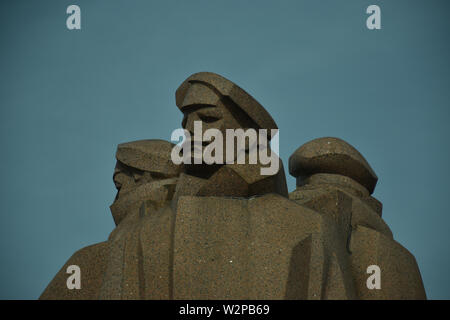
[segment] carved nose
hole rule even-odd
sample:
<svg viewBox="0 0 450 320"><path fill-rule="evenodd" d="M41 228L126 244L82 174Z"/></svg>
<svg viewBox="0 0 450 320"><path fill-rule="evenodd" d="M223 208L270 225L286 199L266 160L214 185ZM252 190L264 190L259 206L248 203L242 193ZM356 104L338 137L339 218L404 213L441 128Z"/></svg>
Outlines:
<svg viewBox="0 0 450 320"><path fill-rule="evenodd" d="M196 113L193 113L188 116L185 128L187 130L190 132L191 136L194 134L194 121L201 121L199 117Z"/></svg>

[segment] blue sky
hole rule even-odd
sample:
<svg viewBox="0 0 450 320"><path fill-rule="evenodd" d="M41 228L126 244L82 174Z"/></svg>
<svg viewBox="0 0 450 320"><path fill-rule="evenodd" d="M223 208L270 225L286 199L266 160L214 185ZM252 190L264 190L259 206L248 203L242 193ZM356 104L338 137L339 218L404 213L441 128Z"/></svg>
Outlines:
<svg viewBox="0 0 450 320"><path fill-rule="evenodd" d="M182 116L175 104L174 91L187 76L198 71L216 72L235 82L250 93L270 112L280 128L280 153L286 168L289 156L297 147L314 138L329 136L342 138L354 146L364 155L380 178L374 194L384 205L383 216L399 242L414 254L420 267L428 297L434 299L450 299L450 245L448 204L449 152L450 51L448 14L450 5L447 1L367 1L363 0L293 1L124 1L109 0L79 1L1 1L0 117L1 177L1 280L0 299L35 299L73 252L85 246L105 240L115 225L108 209L116 194L112 179L117 144L138 139L170 139L171 132L180 126ZM70 31L66 28L66 9L72 3L81 7L82 29ZM372 4L380 5L382 30L366 29L366 8ZM295 180L288 175L289 190L295 189Z"/></svg>

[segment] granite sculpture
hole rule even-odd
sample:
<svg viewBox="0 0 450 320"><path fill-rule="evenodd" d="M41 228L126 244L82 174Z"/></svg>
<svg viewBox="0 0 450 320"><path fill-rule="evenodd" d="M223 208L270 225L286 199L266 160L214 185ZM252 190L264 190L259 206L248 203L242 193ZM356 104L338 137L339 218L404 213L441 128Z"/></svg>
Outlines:
<svg viewBox="0 0 450 320"><path fill-rule="evenodd" d="M296 150L289 159L289 173L297 179L297 189L288 193L282 161L278 158L280 170L273 175L262 175L259 170L262 164L208 164L204 163L175 165L171 159L172 143L160 140L144 140L120 144L116 152L117 163L114 173L117 196L110 208L116 225L107 241L81 249L68 260L42 294L40 299L427 299L415 257L392 238L392 232L381 217L382 204L372 196L378 177L360 153L345 141L335 138L320 138L307 143ZM201 121L203 130L214 128L224 133L228 129L276 129L277 125L268 112L252 97L234 83L214 73L201 72L188 77L176 91L176 105L183 114L182 127L189 132L194 131L194 121ZM68 289L66 268L76 264L81 270L81 289ZM367 288L367 268L376 264L381 270L381 289Z"/></svg>

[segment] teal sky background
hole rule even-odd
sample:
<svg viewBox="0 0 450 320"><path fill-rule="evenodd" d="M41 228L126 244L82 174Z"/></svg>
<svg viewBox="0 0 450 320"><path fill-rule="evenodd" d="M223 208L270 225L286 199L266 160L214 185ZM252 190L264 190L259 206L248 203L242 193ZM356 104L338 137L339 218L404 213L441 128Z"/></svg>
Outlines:
<svg viewBox="0 0 450 320"><path fill-rule="evenodd" d="M280 153L286 168L288 157L297 147L314 138L329 136L342 138L357 148L380 177L374 196L384 203L383 216L399 242L414 254L419 265L428 297L432 299L450 299L449 171L450 70L449 1L377 0L265 1L233 0L152 1L76 0L35 1L11 0L0 3L0 148L1 162L0 299L36 299L72 253L85 246L106 240L114 225L109 209L116 193L112 179L117 143L153 138L170 140L170 133L181 125L182 115L175 105L174 91L189 74L201 71L217 72L235 82L251 94L270 112L280 128ZM66 7L74 3L81 7L82 30L69 31L66 27ZM382 30L366 29L366 7L375 3L381 7ZM294 178L287 176L290 191L295 188Z"/></svg>

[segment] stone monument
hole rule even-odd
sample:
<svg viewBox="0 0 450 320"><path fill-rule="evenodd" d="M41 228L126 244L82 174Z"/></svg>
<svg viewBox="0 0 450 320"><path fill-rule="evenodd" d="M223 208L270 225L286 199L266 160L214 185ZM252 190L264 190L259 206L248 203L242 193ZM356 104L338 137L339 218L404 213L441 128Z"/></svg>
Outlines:
<svg viewBox="0 0 450 320"><path fill-rule="evenodd" d="M307 143L295 151L289 159L289 171L297 180L297 190L288 193L282 161L276 157L280 168L275 174L261 175L262 163L244 164L224 162L220 164L192 163L176 165L172 160L173 143L160 140L144 140L120 144L116 152L117 163L114 173L117 195L110 208L116 225L107 241L80 249L67 261L42 294L40 299L427 299L414 256L393 239L392 233L381 217L382 204L371 195L378 179L367 162L356 149L338 138L320 138ZM229 129L278 129L272 117L254 98L232 82L214 73L201 72L188 77L176 91L176 104L184 116L181 126L193 134L195 121L201 122L204 131L213 128L224 134ZM68 289L66 269L71 265L79 266L81 273L81 289ZM378 266L381 273L381 288L369 288L367 267ZM226 151L222 157L235 159L236 155ZM245 159L249 157L250 147L245 147ZM202 151L208 147L208 143L201 142Z"/></svg>

